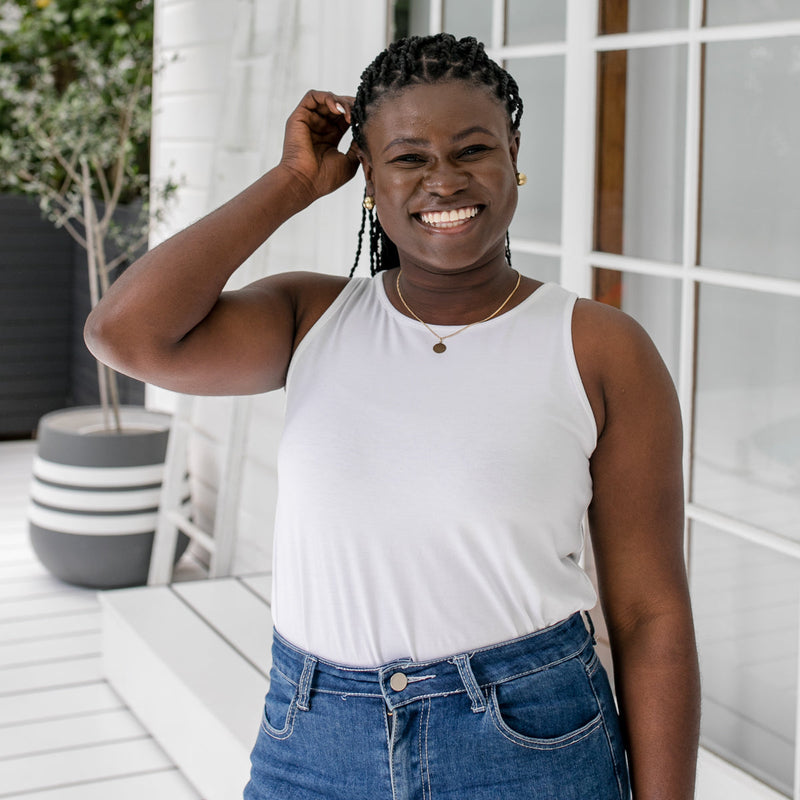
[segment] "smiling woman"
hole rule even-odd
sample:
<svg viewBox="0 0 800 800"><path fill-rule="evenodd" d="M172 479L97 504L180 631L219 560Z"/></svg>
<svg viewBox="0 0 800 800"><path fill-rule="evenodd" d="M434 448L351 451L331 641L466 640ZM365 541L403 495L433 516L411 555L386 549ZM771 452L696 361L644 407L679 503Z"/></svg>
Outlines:
<svg viewBox="0 0 800 800"><path fill-rule="evenodd" d="M506 234L517 204L520 101L514 80L474 40L442 35L396 41L366 69L355 97L310 90L288 120L280 164L218 210L144 256L117 281L87 322L87 341L97 355L124 372L185 393L251 393L286 387L287 411L278 464L280 483L275 535L273 672L245 796L372 800L377 797L584 798L652 800L692 798L697 736L697 664L683 559L680 413L668 373L644 331L625 314L520 274L510 264ZM227 279L281 223L355 176L360 164L367 184L357 258L369 218L370 278L292 272L271 276L235 292L222 292ZM590 619L596 592L580 565L587 511L602 601L614 654L619 717L605 671L596 656ZM345 154L337 148L351 124L354 142Z"/></svg>

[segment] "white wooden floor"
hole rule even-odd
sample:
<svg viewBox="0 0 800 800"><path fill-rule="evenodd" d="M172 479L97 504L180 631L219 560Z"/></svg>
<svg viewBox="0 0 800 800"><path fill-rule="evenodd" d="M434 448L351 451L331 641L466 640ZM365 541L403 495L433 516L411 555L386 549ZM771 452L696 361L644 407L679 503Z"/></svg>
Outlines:
<svg viewBox="0 0 800 800"><path fill-rule="evenodd" d="M51 800L198 800L199 796L110 687L101 674L101 618L96 592L69 586L51 577L39 564L28 543L25 515L34 444L30 442L0 443L0 799Z"/></svg>

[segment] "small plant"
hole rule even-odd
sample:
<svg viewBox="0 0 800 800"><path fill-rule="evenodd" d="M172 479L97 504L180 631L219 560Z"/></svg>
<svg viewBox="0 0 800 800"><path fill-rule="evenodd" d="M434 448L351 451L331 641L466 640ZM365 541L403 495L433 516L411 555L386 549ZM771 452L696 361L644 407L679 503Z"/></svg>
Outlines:
<svg viewBox="0 0 800 800"><path fill-rule="evenodd" d="M58 227L64 228L87 253L91 302L94 307L109 286L115 270L133 257L147 242L150 221L160 219L177 186L171 181L156 188L149 180L149 141L151 118L153 55L153 0L0 0L0 190L19 192L35 196L44 215ZM113 413L115 428L120 429L116 373L98 362L100 396L108 428ZM122 204L139 210L134 219L123 227L115 222L115 213Z"/></svg>

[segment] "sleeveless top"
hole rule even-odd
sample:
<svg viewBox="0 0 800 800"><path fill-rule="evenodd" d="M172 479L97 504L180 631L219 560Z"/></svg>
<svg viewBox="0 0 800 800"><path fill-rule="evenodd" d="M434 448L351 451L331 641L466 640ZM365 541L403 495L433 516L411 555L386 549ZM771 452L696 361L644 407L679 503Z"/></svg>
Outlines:
<svg viewBox="0 0 800 800"><path fill-rule="evenodd" d="M277 631L296 646L339 664L373 668L399 658L434 660L528 634L595 605L596 594L579 561L583 545L585 513L593 493L588 463L598 438L594 417L580 378L572 345L571 322L576 296L554 284L544 284L519 305L448 340L445 354L433 353L435 338L423 325L392 307L380 276L351 280L298 346L286 377L286 419L278 457L279 486L274 547L273 619ZM433 328L445 334L462 326L439 326Z"/></svg>

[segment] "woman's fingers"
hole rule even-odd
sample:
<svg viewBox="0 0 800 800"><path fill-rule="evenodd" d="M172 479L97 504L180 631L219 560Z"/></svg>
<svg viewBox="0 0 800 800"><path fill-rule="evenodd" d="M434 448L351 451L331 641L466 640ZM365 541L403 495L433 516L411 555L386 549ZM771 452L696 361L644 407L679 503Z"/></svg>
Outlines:
<svg viewBox="0 0 800 800"><path fill-rule="evenodd" d="M306 94L301 102L300 106L319 118L329 122L335 122L338 128L342 120L346 123L345 128L351 124L351 111L354 100L352 96L339 95L329 92L311 90Z"/></svg>
<svg viewBox="0 0 800 800"><path fill-rule="evenodd" d="M330 95L326 100L327 104L333 103L333 111L344 117L344 118L349 126L352 122L351 117L351 112L354 100L354 98L350 96Z"/></svg>
<svg viewBox="0 0 800 800"><path fill-rule="evenodd" d="M350 125L354 97L316 90L307 92L287 122L282 161L284 165L289 167L310 186L317 197L331 192L352 178L358 167L358 153L352 146L346 153L338 150L342 139Z"/></svg>

